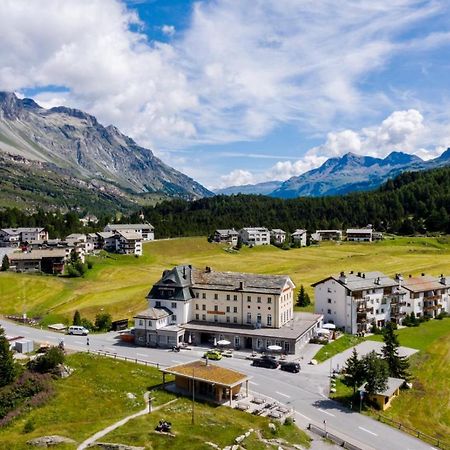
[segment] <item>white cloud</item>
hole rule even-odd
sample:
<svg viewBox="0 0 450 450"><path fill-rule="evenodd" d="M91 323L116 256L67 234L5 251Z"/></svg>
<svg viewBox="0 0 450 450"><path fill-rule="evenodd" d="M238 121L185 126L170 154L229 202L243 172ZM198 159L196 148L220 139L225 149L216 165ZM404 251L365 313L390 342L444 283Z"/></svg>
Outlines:
<svg viewBox="0 0 450 450"><path fill-rule="evenodd" d="M175 33L169 44L147 40L138 16L117 0L42 0L38 2L23 0L1 0L0 12L0 88L12 90L53 85L68 87L68 94L45 93L38 97L49 106L61 102L86 110L98 116L102 122L114 124L143 144L172 149L196 143L216 143L259 138L284 122L297 123L302 129L327 131L336 120L366 115L379 106L385 106L389 99L380 93L365 94L359 84L362 77L382 68L395 54L432 48L446 44L450 37L445 33L432 33L409 39L398 37L419 22L444 12L447 5L444 0L386 0L353 2L280 0L249 0L241 1L219 0L195 3L189 27L181 33ZM336 149L346 145L357 145L350 135L328 135ZM401 138L403 130L387 124L388 139ZM164 25L160 30L169 36L175 32L173 25Z"/></svg>
<svg viewBox="0 0 450 450"><path fill-rule="evenodd" d="M226 175L221 176L220 179L219 188L230 186L238 186L255 183L255 179L254 175L250 172L245 170L237 169Z"/></svg>
<svg viewBox="0 0 450 450"><path fill-rule="evenodd" d="M161 27L161 29L162 33L168 36L172 36L174 35L176 30L174 26L172 25L166 25L166 24Z"/></svg>

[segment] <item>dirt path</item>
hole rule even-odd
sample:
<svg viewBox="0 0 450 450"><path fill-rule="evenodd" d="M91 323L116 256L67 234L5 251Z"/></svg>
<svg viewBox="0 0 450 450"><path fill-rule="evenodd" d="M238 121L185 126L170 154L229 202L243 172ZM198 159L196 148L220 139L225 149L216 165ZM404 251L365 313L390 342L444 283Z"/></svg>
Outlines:
<svg viewBox="0 0 450 450"><path fill-rule="evenodd" d="M148 390L144 395L145 408L140 411L128 416L96 433L81 443L77 448L77 450L83 450L87 448L94 443L112 431L124 425L130 420L149 413L148 408L149 396L150 392ZM152 413L178 400L174 399L162 405L152 408Z"/></svg>

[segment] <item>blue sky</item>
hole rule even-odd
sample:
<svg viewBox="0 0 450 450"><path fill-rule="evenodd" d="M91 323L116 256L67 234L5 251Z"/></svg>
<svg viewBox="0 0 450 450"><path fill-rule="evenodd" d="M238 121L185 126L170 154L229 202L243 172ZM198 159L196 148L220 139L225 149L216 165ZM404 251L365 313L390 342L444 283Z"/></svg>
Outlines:
<svg viewBox="0 0 450 450"><path fill-rule="evenodd" d="M41 0L40 5L26 0L3 0L0 5L0 88L33 97L45 107L63 104L85 110L97 116L102 123L115 125L142 145L150 148L167 163L190 175L210 188L288 178L320 165L329 157L340 156L349 151L383 157L393 150L415 153L424 158L434 158L450 145L450 20L450 3L446 0L350 0L339 2L328 0L202 0L195 2L187 0Z"/></svg>

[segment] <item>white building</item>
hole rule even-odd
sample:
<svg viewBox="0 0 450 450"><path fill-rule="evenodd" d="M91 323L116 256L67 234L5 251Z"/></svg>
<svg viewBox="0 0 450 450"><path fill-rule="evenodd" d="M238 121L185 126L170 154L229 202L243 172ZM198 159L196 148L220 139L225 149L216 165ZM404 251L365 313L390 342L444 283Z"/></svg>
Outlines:
<svg viewBox="0 0 450 450"><path fill-rule="evenodd" d="M21 243L29 243L40 242L48 240L48 233L45 229L40 227L34 228L18 227L20 228L6 228L0 230L0 240L2 246L17 246Z"/></svg>
<svg viewBox="0 0 450 450"><path fill-rule="evenodd" d="M104 228L104 232L110 232L117 233L122 231L139 233L143 241L149 241L154 240L154 227L148 223L143 224L109 224Z"/></svg>
<svg viewBox="0 0 450 450"><path fill-rule="evenodd" d="M347 333L368 332L373 324L382 327L389 321L401 322L404 314L400 308L404 302L404 298L406 294L398 280L392 279L380 272L352 273L346 274L342 272L336 276L331 276L312 285L315 290L315 312L324 315L324 323L333 323L339 328L343 328Z"/></svg>
<svg viewBox="0 0 450 450"><path fill-rule="evenodd" d="M367 228L355 229L351 228L353 229L347 229L346 231L347 241L354 242L372 242L373 237L372 236L373 233L372 228Z"/></svg>
<svg viewBox="0 0 450 450"><path fill-rule="evenodd" d="M434 318L442 312L449 312L450 279L442 275L438 277L423 275L415 277L410 276L403 281L402 285L407 294L404 299L405 303L404 311L409 315L412 311L417 318L425 316L425 317Z"/></svg>
<svg viewBox="0 0 450 450"><path fill-rule="evenodd" d="M284 230L280 229L273 229L270 231L270 235L272 240L275 244L283 244L286 240L286 233Z"/></svg>
<svg viewBox="0 0 450 450"><path fill-rule="evenodd" d="M115 238L116 252L123 254L133 254L138 256L142 256L142 237L141 233L126 230L117 232L114 237Z"/></svg>
<svg viewBox="0 0 450 450"><path fill-rule="evenodd" d="M320 230L316 230L314 234L314 240L319 241L338 241L342 240L342 232L341 230L333 229L324 229Z"/></svg>
<svg viewBox="0 0 450 450"><path fill-rule="evenodd" d="M249 227L239 230L239 235L241 238L243 244L251 246L270 245L270 233L268 229L263 227Z"/></svg>
<svg viewBox="0 0 450 450"><path fill-rule="evenodd" d="M208 267L201 270L189 266L180 266L164 271L162 277L152 288L148 296L149 309L135 316L136 342L145 345L172 346L184 341L198 344L211 343L215 340L228 339L236 348L263 349L272 344L279 345L288 353L293 353L297 344L306 342L311 337L321 321L321 316L310 315L294 318L293 307L293 290L295 286L288 276L247 274L228 272L215 272Z"/></svg>
<svg viewBox="0 0 450 450"><path fill-rule="evenodd" d="M307 231L302 229L297 229L292 233L291 237L293 242L295 242L299 243L300 246L303 247L307 245Z"/></svg>
<svg viewBox="0 0 450 450"><path fill-rule="evenodd" d="M213 238L214 242L223 243L227 243L234 246L237 244L238 240L239 233L233 228L231 229L219 229L215 230Z"/></svg>

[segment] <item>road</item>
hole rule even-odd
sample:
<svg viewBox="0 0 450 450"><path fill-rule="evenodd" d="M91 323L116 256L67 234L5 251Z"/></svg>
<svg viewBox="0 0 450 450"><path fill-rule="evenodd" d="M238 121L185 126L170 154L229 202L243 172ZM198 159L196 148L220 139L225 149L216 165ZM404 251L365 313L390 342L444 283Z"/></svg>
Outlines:
<svg viewBox="0 0 450 450"><path fill-rule="evenodd" d="M330 365L326 363L315 366L303 364L300 374L294 374L251 366L250 361L239 358L228 358L216 363L238 370L250 376L250 387L251 391L274 399L295 409L297 422L305 428L309 422L322 426L326 420L327 431L334 433L363 449L398 450L431 450L433 447L413 437L364 415L354 412L327 398ZM116 332L89 336L89 349L108 352L130 358L134 358L167 366L189 362L199 358L203 352L198 349L185 350L175 353L166 349L154 349L125 344L118 340ZM40 342L47 341L52 344L59 344L62 334L24 326L3 320L1 325L9 336L20 336ZM87 340L84 336L66 336L64 338L66 348L78 351L88 351Z"/></svg>

